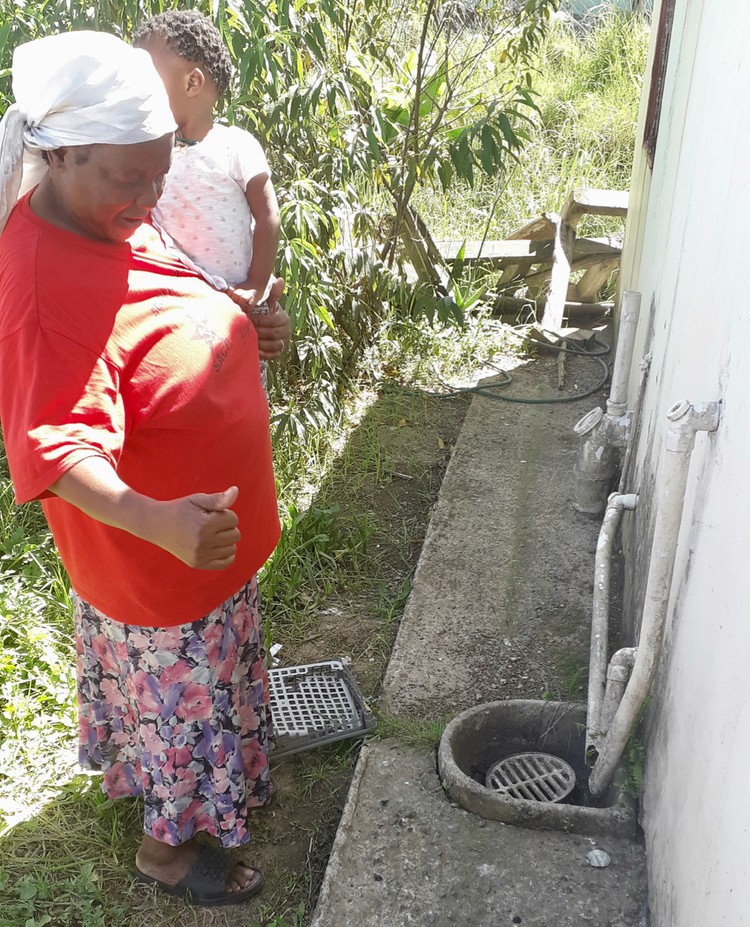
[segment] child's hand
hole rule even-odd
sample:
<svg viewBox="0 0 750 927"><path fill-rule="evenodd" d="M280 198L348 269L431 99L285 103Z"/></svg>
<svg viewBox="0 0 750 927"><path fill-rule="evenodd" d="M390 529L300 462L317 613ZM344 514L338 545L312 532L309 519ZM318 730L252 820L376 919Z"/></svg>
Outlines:
<svg viewBox="0 0 750 927"><path fill-rule="evenodd" d="M247 308L248 302L246 294L252 291L244 290L228 289L228 294L249 316L256 329L258 340L259 355L262 360L274 359L280 356L286 348L291 334L291 323L288 315L281 307L278 300L284 289L284 279L276 278L267 296L268 314L254 313Z"/></svg>
<svg viewBox="0 0 750 927"><path fill-rule="evenodd" d="M249 316L263 300L263 290L256 288L236 288L229 288L227 292L233 300Z"/></svg>

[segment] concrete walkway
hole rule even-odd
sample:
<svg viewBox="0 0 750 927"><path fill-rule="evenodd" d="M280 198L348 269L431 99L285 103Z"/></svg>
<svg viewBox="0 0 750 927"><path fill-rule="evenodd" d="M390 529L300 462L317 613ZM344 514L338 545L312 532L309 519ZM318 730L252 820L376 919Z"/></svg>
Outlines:
<svg viewBox="0 0 750 927"><path fill-rule="evenodd" d="M599 525L571 509L573 470L576 445L571 426L603 397L559 405L511 404L477 396L473 401L443 483L384 684L380 710L398 720L416 743L425 722L448 718L480 702L511 698L571 697L587 661L594 553ZM313 927L449 927L580 927L645 927L645 859L637 840L529 830L484 820L459 808L445 795L436 771L434 746L410 746L401 738L374 741L363 747L313 920ZM530 397L555 395L556 362L542 358L513 373L512 394ZM568 371L569 382L583 391L598 373L589 359ZM585 858L594 845L608 851L612 861L607 868L593 869Z"/></svg>

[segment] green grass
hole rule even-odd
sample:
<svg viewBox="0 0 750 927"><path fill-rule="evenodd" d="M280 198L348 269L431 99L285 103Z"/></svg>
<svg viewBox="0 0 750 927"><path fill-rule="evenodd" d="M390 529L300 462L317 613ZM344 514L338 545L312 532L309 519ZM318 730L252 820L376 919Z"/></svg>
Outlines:
<svg viewBox="0 0 750 927"><path fill-rule="evenodd" d="M437 746L448 723L448 719L424 719L416 720L384 716L378 719L377 737L383 739L389 738L407 746L431 748Z"/></svg>
<svg viewBox="0 0 750 927"><path fill-rule="evenodd" d="M101 793L96 781L80 775L68 783L27 821L19 823L3 837L0 871L0 927L40 927L46 923L56 927L103 927L126 921L129 899L122 894L122 874L130 867L134 846L124 835L135 832L134 818L141 813L134 803L109 803Z"/></svg>
<svg viewBox="0 0 750 927"><path fill-rule="evenodd" d="M57 790L61 770L72 772L75 759L71 745L75 743L74 668L72 621L68 584L38 504L16 508L5 459L3 454L0 458L0 834L5 824L22 817Z"/></svg>
<svg viewBox="0 0 750 927"><path fill-rule="evenodd" d="M367 545L374 528L367 514L344 515L335 504L326 505L317 502L304 509L299 508L296 503L289 503L284 519L284 530L279 544L263 574L263 592L267 600L274 602L274 622L280 627L291 624L297 625L296 631L304 630L306 617L312 615L341 583L340 576L346 575L352 583L362 571L366 561Z"/></svg>
<svg viewBox="0 0 750 927"><path fill-rule="evenodd" d="M279 916L271 915L271 920L264 920L263 925L256 921L249 927L302 927L306 911L304 903L300 903L295 910L285 916Z"/></svg>
<svg viewBox="0 0 750 927"><path fill-rule="evenodd" d="M643 19L607 10L598 19L592 30L580 36L566 21L555 22L538 55L534 85L539 112L533 115L529 141L521 154L521 162L498 179L482 179L472 188L457 189L448 201L436 190L423 190L414 203L436 239L500 239L544 212L559 210L575 186L628 189L635 141L634 133L648 42L648 28ZM612 223L588 219L580 225L581 234L601 234L604 228L612 232Z"/></svg>

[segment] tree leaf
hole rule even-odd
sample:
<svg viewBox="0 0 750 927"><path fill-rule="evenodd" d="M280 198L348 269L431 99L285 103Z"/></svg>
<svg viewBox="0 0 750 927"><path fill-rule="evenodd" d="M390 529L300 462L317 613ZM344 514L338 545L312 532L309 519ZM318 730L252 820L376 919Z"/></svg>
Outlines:
<svg viewBox="0 0 750 927"><path fill-rule="evenodd" d="M381 158L381 152L378 140L373 130L370 126L366 126L366 136L369 148L375 161L378 162Z"/></svg>
<svg viewBox="0 0 750 927"><path fill-rule="evenodd" d="M498 113L498 124L503 135L511 148L520 148L521 146L520 140L514 132L508 119L504 113Z"/></svg>

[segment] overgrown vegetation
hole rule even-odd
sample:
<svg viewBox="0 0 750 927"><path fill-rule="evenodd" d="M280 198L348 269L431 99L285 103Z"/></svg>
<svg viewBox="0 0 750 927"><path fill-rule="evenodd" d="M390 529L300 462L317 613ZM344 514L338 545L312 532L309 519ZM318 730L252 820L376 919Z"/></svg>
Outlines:
<svg viewBox="0 0 750 927"><path fill-rule="evenodd" d="M406 283L395 233L414 205L436 238L498 238L544 211L558 207L575 184L621 188L627 187L639 83L645 57L646 30L640 19L608 13L589 32L545 16L553 2L519 4L535 29L526 36L495 16L451 20L458 6L424 2L408 10L379 0L284 2L269 7L247 0L238 7L219 1L212 9L235 54L242 93L232 93L228 116L250 124L267 146L284 206L282 269L296 331L295 351L274 376L275 452L285 533L262 579L273 636L289 650L304 640L314 650L311 620L333 598L357 600L366 590L377 602L365 661L373 660L373 691L409 589L409 564L421 540L422 523L403 514L400 531L388 539L403 569L389 569L384 560L382 526L363 498L365 479L384 487L414 475L389 455L388 430L410 427L423 413L423 399L401 387L435 382L435 363L457 380L476 365L495 360L507 350L505 331L473 295L483 281L450 280L444 293L433 283ZM15 508L4 459L0 472L0 926L109 927L147 923L133 912L124 882L139 831L138 805L106 802L93 781L76 775L71 616L67 585L37 505ZM107 28L126 36L139 16L171 4L118 0L92 5L0 2L0 110L8 101L10 51L20 40L70 27ZM305 869L282 902L264 912L263 927L302 924L309 913L310 873ZM302 767L300 787L315 795L333 768L343 777L355 757L335 750ZM393 736L419 744L439 739L440 724L421 730L392 729ZM367 413L378 399L378 416Z"/></svg>
<svg viewBox="0 0 750 927"><path fill-rule="evenodd" d="M570 20L556 20L535 61L533 84L537 109L530 115L533 123L519 163L494 178L479 178L473 188L459 186L450 197L435 196L426 191L417 198L417 205L436 238L500 239L543 212L559 210L576 185L625 190L629 187L637 109L648 40L648 25L641 19L605 10L586 32ZM580 225L580 234L602 234L602 221L586 217Z"/></svg>

